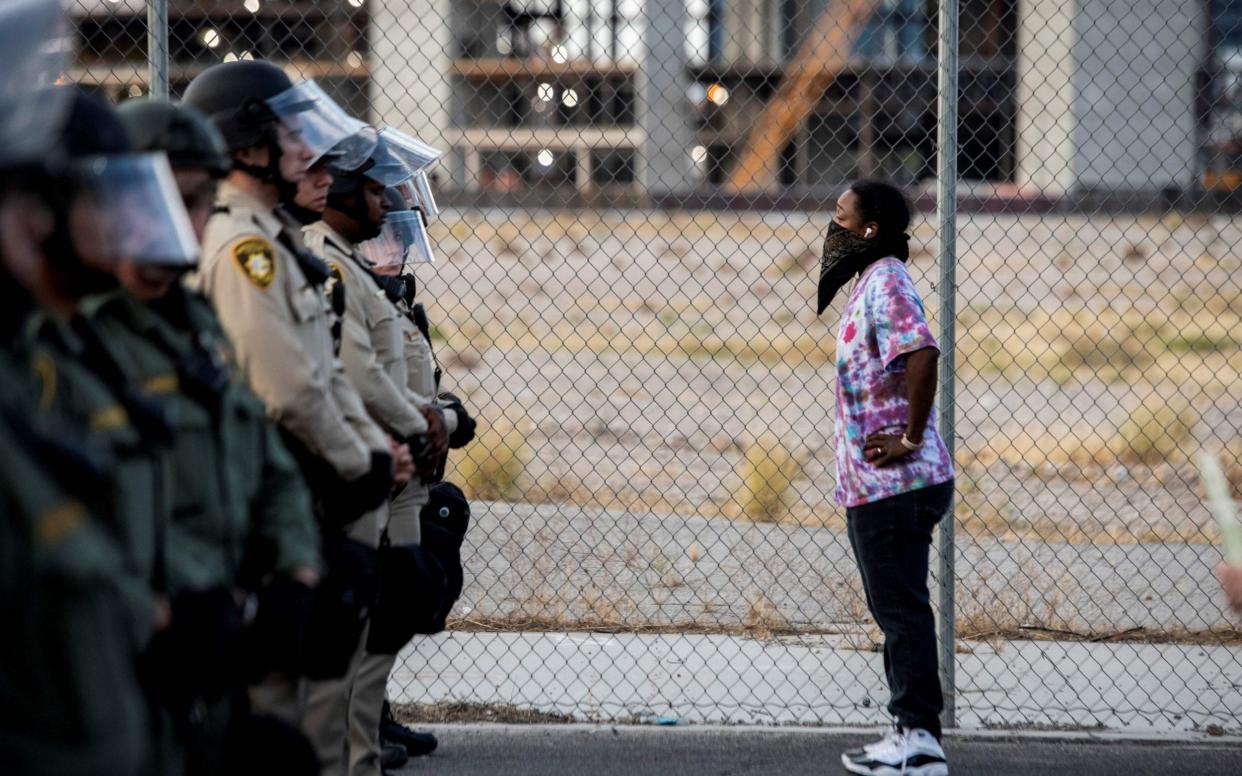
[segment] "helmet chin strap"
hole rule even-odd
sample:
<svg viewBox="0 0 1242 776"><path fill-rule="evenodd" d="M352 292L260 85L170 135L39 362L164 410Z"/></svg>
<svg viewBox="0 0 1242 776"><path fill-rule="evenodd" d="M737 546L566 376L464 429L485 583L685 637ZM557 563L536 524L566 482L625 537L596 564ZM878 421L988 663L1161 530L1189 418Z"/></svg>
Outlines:
<svg viewBox="0 0 1242 776"><path fill-rule="evenodd" d="M280 169L280 164L283 154L276 133L274 125L268 124L264 131L264 139L268 154L268 164L262 166L245 163L234 158L233 169L243 172L262 182L274 184L277 189L279 199L282 204L291 205L297 192L298 185L286 179Z"/></svg>
<svg viewBox="0 0 1242 776"><path fill-rule="evenodd" d="M348 195L330 195L327 206L338 211L353 221L358 231L356 242L360 243L378 236L382 233L382 224L375 224L371 221L366 203L364 188L360 187Z"/></svg>
<svg viewBox="0 0 1242 776"><path fill-rule="evenodd" d="M282 201L282 207L287 214L304 226L312 224L322 219L322 212L316 211L302 206L291 200L287 201Z"/></svg>

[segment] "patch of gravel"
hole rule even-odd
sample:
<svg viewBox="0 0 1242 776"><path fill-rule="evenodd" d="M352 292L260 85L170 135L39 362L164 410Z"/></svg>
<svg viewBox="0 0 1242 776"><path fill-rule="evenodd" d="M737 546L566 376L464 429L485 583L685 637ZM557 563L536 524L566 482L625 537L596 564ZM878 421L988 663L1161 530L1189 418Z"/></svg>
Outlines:
<svg viewBox="0 0 1242 776"><path fill-rule="evenodd" d="M539 619L552 622L641 627L693 624L697 629L853 632L868 619L848 541L842 532L827 528L586 509L567 506L477 503L464 552L467 584L454 615L466 621ZM1228 628L1235 624L1223 609L1212 567L1222 558L1215 546L1181 544L1084 545L1030 541L1003 541L958 537L956 566L958 619L980 630L1040 626L1094 633L1111 633L1139 628L1176 633Z"/></svg>

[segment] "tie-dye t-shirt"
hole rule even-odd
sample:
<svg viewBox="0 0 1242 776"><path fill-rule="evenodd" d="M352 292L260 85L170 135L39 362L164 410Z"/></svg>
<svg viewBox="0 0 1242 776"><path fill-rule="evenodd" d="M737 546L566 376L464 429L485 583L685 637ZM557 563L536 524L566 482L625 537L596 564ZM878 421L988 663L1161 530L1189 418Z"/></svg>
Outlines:
<svg viewBox="0 0 1242 776"><path fill-rule="evenodd" d="M937 430L936 411L933 407L921 448L906 457L880 468L864 460L863 441L875 431L895 431L904 427L909 417L905 374L905 356L923 348L938 346L925 318L924 308L905 264L894 258L879 260L865 270L848 299L836 341L837 388L836 393L836 450L837 470L836 501L846 507L857 506L954 479L954 468Z"/></svg>

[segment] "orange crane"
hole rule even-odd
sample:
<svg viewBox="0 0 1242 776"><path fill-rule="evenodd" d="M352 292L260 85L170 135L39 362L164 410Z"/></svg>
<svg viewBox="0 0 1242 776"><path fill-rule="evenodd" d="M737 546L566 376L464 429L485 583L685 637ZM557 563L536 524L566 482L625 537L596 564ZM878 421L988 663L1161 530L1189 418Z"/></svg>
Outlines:
<svg viewBox="0 0 1242 776"><path fill-rule="evenodd" d="M833 77L846 66L855 40L881 0L830 0L811 31L784 72L782 83L774 96L764 107L748 136L726 184L728 190L736 192L769 189L774 186L781 153L810 114Z"/></svg>

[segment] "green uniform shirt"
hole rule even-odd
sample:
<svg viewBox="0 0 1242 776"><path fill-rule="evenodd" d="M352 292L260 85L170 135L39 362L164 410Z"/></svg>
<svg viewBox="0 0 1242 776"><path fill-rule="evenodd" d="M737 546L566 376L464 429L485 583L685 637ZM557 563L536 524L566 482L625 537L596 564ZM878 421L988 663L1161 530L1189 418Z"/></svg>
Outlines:
<svg viewBox="0 0 1242 776"><path fill-rule="evenodd" d="M132 631L132 613L123 581L128 573L126 560L111 531L92 512L88 502L67 494L64 482L67 467L64 460L45 460L55 454L37 449L28 421L38 412L23 384L24 366L0 355L0 460L4 461L5 475L0 481L0 607L5 620L0 646L0 762L6 772L29 774L137 774L149 748L145 702L135 674L136 647Z"/></svg>
<svg viewBox="0 0 1242 776"><path fill-rule="evenodd" d="M123 290L88 300L82 307L83 314L129 383L138 386L143 395L164 402L173 432L170 453L172 519L167 532L167 572L170 591L235 585L247 546L264 558L263 567L250 572L291 571L300 566L318 568L318 541L309 492L263 405L238 377L231 377L227 341L209 304L198 294L178 286L154 305L145 305Z"/></svg>
<svg viewBox="0 0 1242 776"><path fill-rule="evenodd" d="M153 580L157 577L156 559L157 521L168 519L167 462L159 442L144 435L131 412L124 406L117 386L110 385L89 367L88 345L75 334L67 324L41 311L31 315L16 345L16 360L29 367L36 406L94 434L98 434L115 455L115 484L106 519L120 546L125 572L121 583L131 610L133 631L137 648L145 647L152 633L154 608Z"/></svg>

